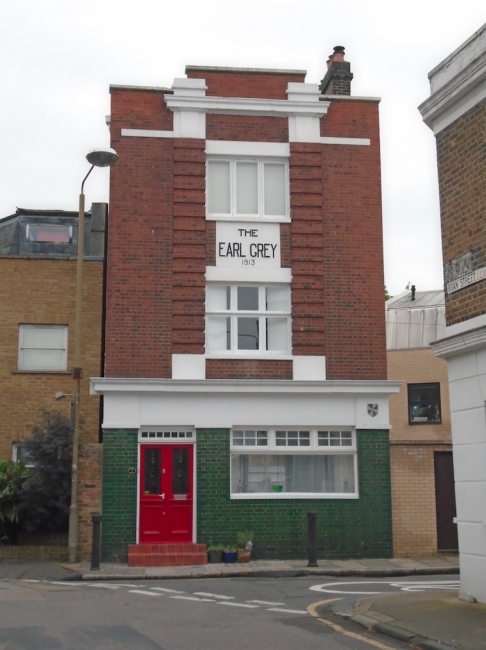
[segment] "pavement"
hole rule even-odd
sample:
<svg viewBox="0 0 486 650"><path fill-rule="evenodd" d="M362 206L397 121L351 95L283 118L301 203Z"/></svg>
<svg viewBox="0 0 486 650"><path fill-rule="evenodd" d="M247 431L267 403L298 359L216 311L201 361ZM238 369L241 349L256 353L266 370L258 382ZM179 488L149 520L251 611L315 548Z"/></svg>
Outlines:
<svg viewBox="0 0 486 650"><path fill-rule="evenodd" d="M0 561L0 580L27 579L100 581L125 580L242 577L290 577L315 576L344 577L348 576L367 577L391 577L431 575L459 575L459 559L457 555L441 555L425 558L367 559L353 560L318 560L318 567L309 567L306 560L285 561L271 560L258 560L243 564L209 564L201 566L161 567L129 567L123 564L102 563L99 570L91 570L89 563L66 564L53 562L26 562ZM347 606L337 604L332 607L332 613L353 621L366 628L404 641L415 647L425 650L486 650L486 605L460 600L458 590L433 589L433 591L388 593L362 598Z"/></svg>

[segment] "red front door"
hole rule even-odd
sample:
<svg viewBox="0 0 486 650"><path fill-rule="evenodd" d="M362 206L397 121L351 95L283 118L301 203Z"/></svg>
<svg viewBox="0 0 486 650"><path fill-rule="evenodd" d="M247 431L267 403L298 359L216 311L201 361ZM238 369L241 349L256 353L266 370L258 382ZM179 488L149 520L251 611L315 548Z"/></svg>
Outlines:
<svg viewBox="0 0 486 650"><path fill-rule="evenodd" d="M192 542L193 502L193 446L180 444L141 445L140 488L139 543L171 543Z"/></svg>

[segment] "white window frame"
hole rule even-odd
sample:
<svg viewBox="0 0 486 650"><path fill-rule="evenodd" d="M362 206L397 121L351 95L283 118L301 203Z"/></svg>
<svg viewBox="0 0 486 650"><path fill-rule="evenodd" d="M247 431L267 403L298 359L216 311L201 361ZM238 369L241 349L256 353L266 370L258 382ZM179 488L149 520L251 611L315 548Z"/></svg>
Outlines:
<svg viewBox="0 0 486 650"><path fill-rule="evenodd" d="M34 324L19 324L19 331L18 366L18 370L29 372L66 372L67 367L68 325ZM27 330L41 329L43 328L57 329L62 332L62 347L55 348L43 347L42 345L34 346L30 346L24 345L24 336ZM49 367L40 367L29 365L24 361L24 351L29 350L37 350L55 350L62 351L62 362L57 365L54 364Z"/></svg>
<svg viewBox="0 0 486 650"><path fill-rule="evenodd" d="M138 442L142 444L196 444L196 431L191 427L177 427L142 427L138 433Z"/></svg>
<svg viewBox="0 0 486 650"><path fill-rule="evenodd" d="M30 243L47 244L52 244L54 245L59 244L64 245L71 244L73 239L73 228L71 225L59 224L31 223L33 224L26 224L26 241ZM67 242L55 242L57 241L42 239L44 240L29 239L31 228L42 228L48 233L50 229L57 228L63 228L67 230L69 238Z"/></svg>
<svg viewBox="0 0 486 650"><path fill-rule="evenodd" d="M240 156L236 157L228 156L208 156L206 162L206 219L211 220L248 221L278 222L290 222L290 188L288 159L277 157ZM238 163L257 163L258 190L258 212L253 214L237 213L237 194L236 189L237 177L236 168ZM212 162L227 162L230 167L230 213L209 212L209 166ZM284 167L285 209L283 215L264 215L264 200L265 196L264 185L264 164L279 164Z"/></svg>
<svg viewBox="0 0 486 650"><path fill-rule="evenodd" d="M285 283L268 283L264 284L239 282L211 282L206 285L206 313L205 342L206 358L252 358L256 357L270 359L291 358L291 303L290 286ZM238 349L238 318L258 318L260 335L258 350ZM211 350L209 338L211 334L210 322L211 318L229 318L231 323L230 349ZM267 320L285 319L287 324L286 343L285 348L281 350L266 350L266 326ZM209 309L207 292L213 287L230 287L230 308L225 310ZM238 287L258 287L258 310L237 310L237 295ZM265 309L266 301L266 288L286 288L287 296L287 302L286 309L281 311L270 311Z"/></svg>
<svg viewBox="0 0 486 650"><path fill-rule="evenodd" d="M25 458L25 460L22 460L23 452L24 447L25 449L25 443L21 442L13 442L12 445L12 461L17 462L22 461L27 468L32 468L36 466L29 458Z"/></svg>
<svg viewBox="0 0 486 650"><path fill-rule="evenodd" d="M236 455L271 456L353 456L353 472L354 492L348 492L235 492L230 488L230 498L235 500L246 499L359 499L358 480L358 466L356 430L351 427L298 427L292 426L280 427L244 426L240 427L234 426L230 433L230 486L233 486L232 461ZM251 431L260 432L260 442L264 438L261 434L267 431L267 444L246 444L246 440L252 440ZM329 446L319 444L319 432L329 432L329 439L334 440L334 444ZM282 437L276 434L283 432L301 434L294 437L286 436L287 440L297 441L297 445L291 444L281 445ZM234 432L238 434L238 440L242 440L241 432L245 432L243 439L245 444L235 444Z"/></svg>

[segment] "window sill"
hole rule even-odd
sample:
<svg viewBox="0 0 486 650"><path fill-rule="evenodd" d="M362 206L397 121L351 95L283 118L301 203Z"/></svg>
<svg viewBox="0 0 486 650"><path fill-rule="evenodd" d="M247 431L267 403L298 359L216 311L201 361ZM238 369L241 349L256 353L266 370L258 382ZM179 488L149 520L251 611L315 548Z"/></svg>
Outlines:
<svg viewBox="0 0 486 650"><path fill-rule="evenodd" d="M270 354L266 353L250 354L224 353L206 353L205 355L206 359L216 359L223 360L221 359L232 360L238 359L241 360L285 360L289 361L293 360L293 355L287 354Z"/></svg>
<svg viewBox="0 0 486 650"><path fill-rule="evenodd" d="M46 375L44 374L65 375L72 375L71 370L47 370L49 369L43 370L21 370L17 369L11 371L11 374L41 374Z"/></svg>
<svg viewBox="0 0 486 650"><path fill-rule="evenodd" d="M354 493L288 493L282 492L280 493L234 493L230 495L231 500L265 499L271 500L302 499L358 499L360 494Z"/></svg>
<svg viewBox="0 0 486 650"><path fill-rule="evenodd" d="M409 421L409 425L415 426L420 425L441 425L443 421Z"/></svg>
<svg viewBox="0 0 486 650"><path fill-rule="evenodd" d="M214 215L206 215L206 221L222 221L233 222L270 223L291 223L291 219L289 216L267 217L236 216Z"/></svg>

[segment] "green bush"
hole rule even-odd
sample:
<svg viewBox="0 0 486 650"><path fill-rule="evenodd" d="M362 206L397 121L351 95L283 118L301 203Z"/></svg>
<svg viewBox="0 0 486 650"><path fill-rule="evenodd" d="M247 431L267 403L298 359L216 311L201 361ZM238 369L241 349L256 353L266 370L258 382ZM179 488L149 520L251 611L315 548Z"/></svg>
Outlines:
<svg viewBox="0 0 486 650"><path fill-rule="evenodd" d="M42 411L42 420L33 429L30 437L23 442L30 462L32 461L31 476L23 492L21 508L22 522L22 529L28 532L40 531L46 532L50 531L61 532L67 531L68 527L71 489L72 433L70 419L58 412Z"/></svg>
<svg viewBox="0 0 486 650"><path fill-rule="evenodd" d="M21 506L21 501L24 488L26 483L30 477L30 473L23 463L10 461L0 461L0 543L16 543Z"/></svg>

